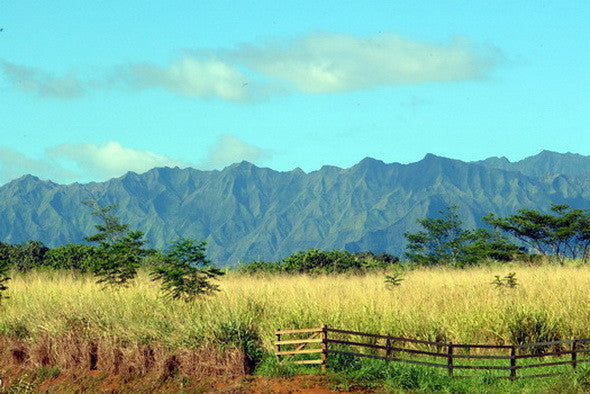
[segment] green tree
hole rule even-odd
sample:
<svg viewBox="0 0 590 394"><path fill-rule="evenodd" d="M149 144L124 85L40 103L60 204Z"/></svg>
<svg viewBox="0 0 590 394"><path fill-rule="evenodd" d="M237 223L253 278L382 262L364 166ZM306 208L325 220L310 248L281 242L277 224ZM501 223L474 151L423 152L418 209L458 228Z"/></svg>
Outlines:
<svg viewBox="0 0 590 394"><path fill-rule="evenodd" d="M503 261L511 260L516 254L520 253L520 249L497 232L491 232L485 229L467 230L462 228L463 223L457 213L457 206L450 206L443 210L439 211L441 218L422 218L417 221L424 228L416 233L403 233L408 241L406 255L410 261L425 265L447 264L458 266L473 264L485 259L493 259Z"/></svg>
<svg viewBox="0 0 590 394"><path fill-rule="evenodd" d="M84 238L88 241L98 243L97 258L93 268L93 273L99 278L97 282L113 286L125 286L136 277L138 269L146 253L144 248L143 231L130 231L128 224L123 224L118 217L111 215L111 211L116 208L116 204L104 207L93 201L87 201L83 203L95 210L91 213L103 222L94 227L98 230L97 234Z"/></svg>
<svg viewBox="0 0 590 394"><path fill-rule="evenodd" d="M166 295L173 299L177 299L189 302L193 300L198 296L211 294L219 290L218 286L210 281L222 275L224 273L210 263L206 256L206 241L199 242L191 239L184 240L179 240L172 244L170 250L165 253L162 262L154 268L151 274L153 280L160 280L162 288Z"/></svg>
<svg viewBox="0 0 590 394"><path fill-rule="evenodd" d="M473 264L486 259L490 259L503 262L510 261L523 254L523 249L511 242L503 235L497 231L490 231L487 229L478 228L480 229L471 230L466 236L467 242L464 246L463 253L463 260L467 263Z"/></svg>
<svg viewBox="0 0 590 394"><path fill-rule="evenodd" d="M567 205L551 205L551 213L545 214L535 210L523 209L518 210L516 214L505 217L498 217L491 213L484 218L492 226L513 236L527 246L529 250L545 255L555 256L562 264L567 257L580 258L585 262L590 258L590 216L584 209L574 209Z"/></svg>
<svg viewBox="0 0 590 394"><path fill-rule="evenodd" d="M408 242L406 256L410 261L426 265L432 265L442 263L449 263L453 265L459 263L464 246L467 242L471 234L469 232L462 229L462 222L457 213L457 206L450 206L444 210L440 210L439 213L442 217L438 218L424 218L418 219L418 223L423 227L423 230L413 233L403 233Z"/></svg>

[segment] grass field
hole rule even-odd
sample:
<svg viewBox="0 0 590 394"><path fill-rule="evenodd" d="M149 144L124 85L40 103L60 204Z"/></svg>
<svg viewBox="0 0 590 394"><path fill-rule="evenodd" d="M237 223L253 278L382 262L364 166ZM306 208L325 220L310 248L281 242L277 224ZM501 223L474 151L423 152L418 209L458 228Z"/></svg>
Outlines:
<svg viewBox="0 0 590 394"><path fill-rule="evenodd" d="M167 300L160 295L157 285L142 274L129 288L117 290L103 289L90 277L79 277L68 273L38 272L15 276L10 283L9 298L0 305L0 333L33 338L43 333L58 334L73 328L81 329L88 335L125 341L147 343L154 341L170 347L193 345L215 340L215 335L223 325L246 326L256 330L268 348L276 328L315 327L324 324L334 327L430 340L449 340L455 342L509 343L520 338L530 341L590 336L590 267L525 267L514 266L466 269L421 269L408 271L401 285L387 289L382 273L362 276L243 276L231 273L220 280L221 290L216 296L202 298L189 304ZM518 287L497 289L491 283L495 275L505 276L510 271L516 272Z"/></svg>
<svg viewBox="0 0 590 394"><path fill-rule="evenodd" d="M82 277L63 272L35 272L15 275L9 283L8 298L0 306L0 333L5 338L18 338L25 343L33 343L47 337L56 338L72 335L90 341L123 346L150 346L169 351L211 345L225 347L259 340L265 350L272 351L274 329L316 327L325 324L331 327L429 340L499 344L590 337L590 266L492 266L458 270L446 268L408 270L400 286L389 288L384 284L384 274L325 276L245 276L230 272L219 281L221 290L216 296L202 298L189 304L167 300L160 295L157 286L144 273L128 288L116 290L103 289L90 277ZM519 284L514 288L497 288L491 284L495 275L503 276L514 271Z"/></svg>

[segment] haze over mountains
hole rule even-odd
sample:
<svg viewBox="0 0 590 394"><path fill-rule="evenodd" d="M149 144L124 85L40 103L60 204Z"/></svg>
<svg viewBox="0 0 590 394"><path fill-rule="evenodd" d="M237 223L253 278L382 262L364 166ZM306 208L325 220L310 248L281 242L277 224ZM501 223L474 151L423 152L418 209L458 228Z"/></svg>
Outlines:
<svg viewBox="0 0 590 394"><path fill-rule="evenodd" d="M155 168L143 174L132 173L101 183L61 185L28 175L12 181L0 187L0 241L14 243L35 239L51 246L72 242L83 242L83 237L94 233L95 219L81 201L93 199L103 205L118 204L116 214L135 229L144 231L150 246L161 247L182 236L208 240L208 256L218 264L234 264L259 259L279 259L295 251L311 248L382 252L402 254L405 243L404 232L418 230L416 219L433 215L447 205L456 204L467 227L482 225L481 217L491 211L503 216L525 207L546 211L552 203L564 203L579 208L590 209L590 156L544 151L539 154L513 163L504 158L491 158L475 162L465 162L427 154L423 160L405 165L367 158L347 169L325 166L317 171L306 173L299 169L283 173L244 162L234 164L220 171L202 171L190 168Z"/></svg>

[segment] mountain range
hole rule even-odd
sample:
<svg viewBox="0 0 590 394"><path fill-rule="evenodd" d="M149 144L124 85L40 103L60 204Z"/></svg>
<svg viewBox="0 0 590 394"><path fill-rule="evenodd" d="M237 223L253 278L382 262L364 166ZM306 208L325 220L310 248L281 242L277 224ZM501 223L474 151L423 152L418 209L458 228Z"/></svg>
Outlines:
<svg viewBox="0 0 590 394"><path fill-rule="evenodd" d="M457 205L466 227L482 226L481 217L491 212L504 216L514 213L519 207L547 211L552 203L565 203L577 208L590 209L590 156L544 151L539 154L517 162L496 157L474 162L465 162L428 154L420 161L408 164L386 163L368 157L348 169L329 166L307 173L300 169L284 172L259 167L247 162L236 163L222 170L202 171L191 168L155 168L143 174L130 173L104 182L62 185L27 175L0 186L0 242L18 243L33 239L54 246L70 242L83 242L84 237L95 233L96 219L81 201L94 200L103 205L118 204L115 214L134 229L143 231L150 246L160 248L183 236L207 240L210 260L222 265L261 259L279 259L296 251L310 248L384 252L401 255L405 244L404 232L418 230L417 218L433 216L448 205Z"/></svg>

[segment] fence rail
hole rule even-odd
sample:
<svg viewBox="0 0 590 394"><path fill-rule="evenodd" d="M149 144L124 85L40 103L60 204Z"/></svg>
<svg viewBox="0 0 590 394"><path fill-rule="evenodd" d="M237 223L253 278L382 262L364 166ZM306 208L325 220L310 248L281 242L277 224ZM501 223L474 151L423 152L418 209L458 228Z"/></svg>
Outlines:
<svg viewBox="0 0 590 394"><path fill-rule="evenodd" d="M458 344L398 337L394 336L323 327L319 328L286 330L276 329L275 353L277 361L301 364L318 364L325 370L329 355L339 355L377 359L441 368L445 368L450 376L455 376L455 370L485 370L508 371L510 375L497 377L510 379L525 378L535 378L559 375L565 371L523 375L517 374L517 370L524 370L569 365L575 370L578 364L590 361L590 358L578 358L580 356L590 352L590 347L586 349L586 343L590 342L590 338L575 339L515 345L467 344ZM506 365L468 364L469 360L481 361L494 360L498 363L507 361ZM548 357L554 358L545 362L523 363L533 358L542 359ZM320 358L308 358L319 353ZM430 357L426 361L418 357ZM298 355L305 358L295 360ZM569 356L568 360L563 360L563 356ZM474 350L478 354L471 354ZM498 354L504 352L509 354Z"/></svg>

